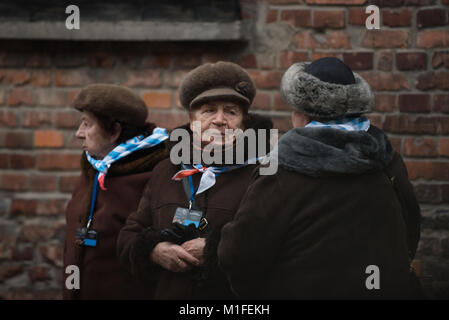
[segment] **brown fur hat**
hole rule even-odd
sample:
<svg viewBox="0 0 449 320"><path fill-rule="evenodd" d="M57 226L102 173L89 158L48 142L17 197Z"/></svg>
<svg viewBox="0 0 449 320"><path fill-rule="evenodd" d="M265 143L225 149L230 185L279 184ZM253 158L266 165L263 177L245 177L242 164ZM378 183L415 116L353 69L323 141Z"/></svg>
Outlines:
<svg viewBox="0 0 449 320"><path fill-rule="evenodd" d="M254 84L249 75L245 70L238 65L230 62L219 61L215 63L206 63L194 69L188 73L180 85L179 93L181 105L188 110L210 100L225 99L235 101L243 107L247 109L251 104L254 98L256 91Z"/></svg>
<svg viewBox="0 0 449 320"><path fill-rule="evenodd" d="M104 116L109 117L119 122L128 124L140 127L144 126L148 113L145 103L139 96L129 89L122 86L107 84L92 84L83 88L76 98L73 104L73 107L80 111L89 111L98 116Z"/></svg>

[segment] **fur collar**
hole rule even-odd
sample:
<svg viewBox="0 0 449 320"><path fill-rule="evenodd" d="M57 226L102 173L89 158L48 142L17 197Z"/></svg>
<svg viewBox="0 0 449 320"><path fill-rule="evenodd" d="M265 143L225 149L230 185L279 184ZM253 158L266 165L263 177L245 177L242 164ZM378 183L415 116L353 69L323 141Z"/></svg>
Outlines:
<svg viewBox="0 0 449 320"><path fill-rule="evenodd" d="M345 85L335 84L322 81L304 71L309 63L295 63L284 73L281 83L281 94L288 104L299 111L301 111L313 117L318 117L324 119L333 119L370 112L374 102L374 96L367 82L360 76L356 73L353 73L356 80L356 84Z"/></svg>
<svg viewBox="0 0 449 320"><path fill-rule="evenodd" d="M371 126L368 132L360 131L347 131L325 128L296 128L289 131L279 140L278 147L278 153L279 165L289 170L292 170L310 176L315 177L344 174L360 174L368 171L384 169L392 160L394 152L390 142L385 134L378 127Z"/></svg>

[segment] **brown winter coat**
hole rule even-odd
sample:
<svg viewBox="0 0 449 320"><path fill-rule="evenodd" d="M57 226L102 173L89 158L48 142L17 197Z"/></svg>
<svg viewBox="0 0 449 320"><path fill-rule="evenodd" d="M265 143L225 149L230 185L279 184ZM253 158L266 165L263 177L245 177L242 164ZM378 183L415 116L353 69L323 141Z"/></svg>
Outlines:
<svg viewBox="0 0 449 320"><path fill-rule="evenodd" d="M223 225L232 220L239 206L241 198L245 192L252 173L256 165L250 165L219 175L214 186L194 198L209 223L203 231L197 231L196 237L206 237L205 258L205 265L183 273L175 273L164 269L152 263L149 258L152 250L159 242L164 241L160 234L161 229L172 228L172 220L177 207L188 208L188 201L181 181L174 181L170 179L181 169L180 165L174 165L168 158L157 165L149 182L146 187L137 211L129 216L125 227L121 230L118 242L118 252L121 262L130 268L133 274L144 282L152 293L155 299L225 299L234 297L225 276L218 268L216 257L216 249L220 232ZM199 184L201 174L196 174L192 176L195 189ZM272 127L271 120L268 127Z"/></svg>
<svg viewBox="0 0 449 320"><path fill-rule="evenodd" d="M89 214L92 190L95 171L83 153L81 160L82 172L77 185L68 204L66 212L67 227L64 253L63 284L63 299L140 299L148 297L142 287L130 275L127 270L121 267L116 256L116 243L119 231L123 226L129 214L136 210L145 185L152 173L153 167L160 161L169 156L163 143L151 148L138 151L112 164L105 179L106 191L99 189L91 227L98 232L98 247L85 247L79 244L76 240L75 234L78 227L86 225ZM77 265L80 270L80 290L66 290L65 285L65 280L67 276L64 272L67 265Z"/></svg>
<svg viewBox="0 0 449 320"><path fill-rule="evenodd" d="M412 187L408 180L406 168L400 156L393 151L387 138L380 130L372 126L368 133L348 133L332 129L294 129L281 138L279 145L279 168L277 174L269 176L261 176L256 172L234 220L223 228L218 251L219 264L228 276L233 289L240 297L281 299L386 298L409 298L412 294L409 284L409 261L414 255L419 238L420 212ZM365 273L369 265L378 265L380 272L380 289L368 290L365 283L372 272ZM388 176L384 171L385 167L395 176L395 182L400 190L405 204L403 210Z"/></svg>

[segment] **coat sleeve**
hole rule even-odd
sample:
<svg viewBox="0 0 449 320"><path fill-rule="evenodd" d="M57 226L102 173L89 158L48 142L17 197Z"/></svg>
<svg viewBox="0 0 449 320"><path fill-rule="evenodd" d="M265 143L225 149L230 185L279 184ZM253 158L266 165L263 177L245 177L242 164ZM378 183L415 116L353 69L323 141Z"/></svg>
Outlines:
<svg viewBox="0 0 449 320"><path fill-rule="evenodd" d="M117 253L120 263L139 279L146 282L153 282L155 277L154 273L160 268L150 261L150 253L157 244L162 241L159 231L152 228L152 217L150 208L151 186L151 178L146 185L141 199L139 203L137 211L133 212L127 219L125 226L120 231L117 243Z"/></svg>
<svg viewBox="0 0 449 320"><path fill-rule="evenodd" d="M394 176L398 195L400 198L404 220L407 228L407 239L409 252L409 256L411 260L414 258L420 237L421 215L420 208L414 192L413 187L408 178L408 175L406 167L401 157L398 153L395 153L394 157L389 166L389 173Z"/></svg>
<svg viewBox="0 0 449 320"><path fill-rule="evenodd" d="M218 248L218 258L219 266L227 276L233 291L237 296L245 298L257 298L260 291L258 287L264 282L265 274L275 262L277 253L280 249L283 237L288 227L286 207L288 193L282 190L277 175L270 176L259 176L248 188L234 219L223 227Z"/></svg>

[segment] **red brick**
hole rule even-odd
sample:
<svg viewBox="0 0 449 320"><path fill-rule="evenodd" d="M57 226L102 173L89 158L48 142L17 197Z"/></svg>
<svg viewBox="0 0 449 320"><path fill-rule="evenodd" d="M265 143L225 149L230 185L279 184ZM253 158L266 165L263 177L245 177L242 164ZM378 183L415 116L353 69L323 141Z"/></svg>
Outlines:
<svg viewBox="0 0 449 320"><path fill-rule="evenodd" d="M309 10L283 10L281 13L280 20L291 24L295 27L310 27L312 26L311 19L311 11Z"/></svg>
<svg viewBox="0 0 449 320"><path fill-rule="evenodd" d="M23 67L25 63L25 55L20 53L14 52L7 52L9 53L0 54L0 66L7 67Z"/></svg>
<svg viewBox="0 0 449 320"><path fill-rule="evenodd" d="M10 278L12 278L22 273L24 268L24 266L20 264L14 263L3 263L0 267L0 281L2 282Z"/></svg>
<svg viewBox="0 0 449 320"><path fill-rule="evenodd" d="M252 108L258 109L262 109L269 110L271 106L271 97L270 93L263 92L259 90L260 91L257 91L256 95L253 101Z"/></svg>
<svg viewBox="0 0 449 320"><path fill-rule="evenodd" d="M368 14L365 12L365 8L349 8L349 14L348 23L351 25L356 25L365 26L366 22L366 20L369 16L371 14Z"/></svg>
<svg viewBox="0 0 449 320"><path fill-rule="evenodd" d="M362 47L377 48L406 48L409 44L410 40L408 31L384 30L366 30L362 42Z"/></svg>
<svg viewBox="0 0 449 320"><path fill-rule="evenodd" d="M376 114L370 113L372 114L368 114L367 116L370 121L370 124L380 129L384 128L383 127L383 120L381 115L377 114Z"/></svg>
<svg viewBox="0 0 449 320"><path fill-rule="evenodd" d="M396 53L396 65L398 69L399 70L403 71L416 70L425 70L427 65L427 54L422 52L402 52L400 53Z"/></svg>
<svg viewBox="0 0 449 320"><path fill-rule="evenodd" d="M33 86L35 86L48 87L51 83L51 73L48 71L40 71L34 70L31 75L31 82Z"/></svg>
<svg viewBox="0 0 449 320"><path fill-rule="evenodd" d="M10 111L2 110L0 110L0 127L15 127L17 124L17 119L16 114Z"/></svg>
<svg viewBox="0 0 449 320"><path fill-rule="evenodd" d="M26 105L31 106L35 104L35 102L32 90L23 88L18 88L10 91L8 97L8 106Z"/></svg>
<svg viewBox="0 0 449 320"><path fill-rule="evenodd" d="M417 16L417 27L420 28L439 26L446 25L447 23L446 14L447 16L446 10L438 8L434 8L436 9L423 9L418 11Z"/></svg>
<svg viewBox="0 0 449 320"><path fill-rule="evenodd" d="M44 68L51 67L51 59L50 55L46 54L42 54L36 53L37 54L32 54L28 56L25 64L26 67L39 67Z"/></svg>
<svg viewBox="0 0 449 320"><path fill-rule="evenodd" d="M445 30L425 30L427 31L418 32L417 43L417 47L424 48L449 47L449 31Z"/></svg>
<svg viewBox="0 0 449 320"><path fill-rule="evenodd" d="M300 52L288 51L284 51L279 53L279 64L280 68L286 69L296 62L303 62L308 61L308 52Z"/></svg>
<svg viewBox="0 0 449 320"><path fill-rule="evenodd" d="M37 147L49 147L58 148L63 146L64 140L63 134L61 132L53 130L36 130L34 133L34 146Z"/></svg>
<svg viewBox="0 0 449 320"><path fill-rule="evenodd" d="M438 153L440 156L449 157L449 138L440 138L439 143Z"/></svg>
<svg viewBox="0 0 449 320"><path fill-rule="evenodd" d="M344 28L345 24L345 12L342 10L315 10L313 13L313 27L318 29L329 28Z"/></svg>
<svg viewBox="0 0 449 320"><path fill-rule="evenodd" d="M55 175L32 174L30 177L30 188L29 186L30 191L55 191L56 189L56 185L57 179Z"/></svg>
<svg viewBox="0 0 449 320"><path fill-rule="evenodd" d="M197 53L181 53L183 54L178 54L173 56L172 60L173 64L173 67L178 68L194 68L201 64L201 55Z"/></svg>
<svg viewBox="0 0 449 320"><path fill-rule="evenodd" d="M23 191L27 189L27 179L26 175L22 174L18 174L14 173L14 174L5 173L1 175L1 188L2 190L15 191Z"/></svg>
<svg viewBox="0 0 449 320"><path fill-rule="evenodd" d="M343 54L340 52L319 51L314 51L312 54L312 56L311 60L314 61L322 58L329 57L333 57L343 60Z"/></svg>
<svg viewBox="0 0 449 320"><path fill-rule="evenodd" d="M387 115L384 122L383 129L388 132L395 133L399 133L406 134L404 133L417 134L437 134L443 131L441 127L441 121L440 117L431 117L415 116L402 114L400 115Z"/></svg>
<svg viewBox="0 0 449 320"><path fill-rule="evenodd" d="M141 68L169 68L170 56L169 54L153 54L151 55L145 56L142 60L141 64Z"/></svg>
<svg viewBox="0 0 449 320"><path fill-rule="evenodd" d="M5 70L4 77L3 75L2 83L6 85L24 85L30 82L30 74L28 71L24 70Z"/></svg>
<svg viewBox="0 0 449 320"><path fill-rule="evenodd" d="M361 72L360 75L371 85L374 90L383 91L396 91L410 88L409 84L404 74L400 73L392 73L379 71L375 72L370 71L366 72Z"/></svg>
<svg viewBox="0 0 449 320"><path fill-rule="evenodd" d="M306 0L307 5L308 4L325 5L338 5L336 4L343 5L361 5L365 4L366 0Z"/></svg>
<svg viewBox="0 0 449 320"><path fill-rule="evenodd" d="M436 0L404 0L404 5L407 6L427 6L436 4Z"/></svg>
<svg viewBox="0 0 449 320"><path fill-rule="evenodd" d="M392 51L379 51L377 61L377 69L383 71L391 71L393 66L393 55Z"/></svg>
<svg viewBox="0 0 449 320"><path fill-rule="evenodd" d="M25 221L21 231L21 237L27 242L36 243L40 241L44 241L53 238L56 232L55 226L47 223L44 224L39 222L33 221ZM14 200L13 203L21 201L25 203L27 202L36 204L36 200ZM30 204L30 210L32 207Z"/></svg>
<svg viewBox="0 0 449 320"><path fill-rule="evenodd" d="M322 44L314 38L314 37L311 33L311 31L301 31L303 32L298 32L295 37L296 43L296 47L301 50L308 49L313 49L322 48Z"/></svg>
<svg viewBox="0 0 449 320"><path fill-rule="evenodd" d="M32 245L18 245L13 248L12 255L11 257L13 261L29 261L33 259L33 249L34 249Z"/></svg>
<svg viewBox="0 0 449 320"><path fill-rule="evenodd" d="M164 83L167 86L171 88L177 89L180 85L183 80L189 71L187 70L175 70L177 71L173 71L167 74L166 75Z"/></svg>
<svg viewBox="0 0 449 320"><path fill-rule="evenodd" d="M375 96L375 103L373 111L389 113L387 112L393 112L397 110L398 106L397 100L397 96L396 95L388 94L381 94L377 93Z"/></svg>
<svg viewBox="0 0 449 320"><path fill-rule="evenodd" d="M343 60L351 69L356 70L363 70L372 69L373 67L373 53L371 52L352 52L350 53L344 53L343 56Z"/></svg>
<svg viewBox="0 0 449 320"><path fill-rule="evenodd" d="M274 95L274 108L275 110L279 110L292 111L293 109L292 107L288 105L278 92L277 91Z"/></svg>
<svg viewBox="0 0 449 320"><path fill-rule="evenodd" d="M413 180L421 178L429 180L445 181L449 180L449 167L446 162L412 161L407 161L406 165L409 175L409 179Z"/></svg>
<svg viewBox="0 0 449 320"><path fill-rule="evenodd" d="M333 31L326 33L326 43L325 41L326 46L323 48L342 49L351 49L351 44L350 37L346 32L340 31Z"/></svg>
<svg viewBox="0 0 449 320"><path fill-rule="evenodd" d="M172 129L185 124L189 121L188 118L187 113L183 112L173 113L169 113L155 112L151 110L150 109L149 114L147 120L158 124L158 126L163 127L168 129Z"/></svg>
<svg viewBox="0 0 449 320"><path fill-rule="evenodd" d="M423 113L427 113L431 111L430 99L430 95L426 94L401 94L399 97L399 110L402 112Z"/></svg>
<svg viewBox="0 0 449 320"><path fill-rule="evenodd" d="M236 63L240 65L241 67L246 68L257 68L257 60L255 55L253 54L247 54L240 57L236 60Z"/></svg>
<svg viewBox="0 0 449 320"><path fill-rule="evenodd" d="M161 72L158 70L154 70L149 69L145 70L141 70L131 71L127 72L126 77L126 81L125 79L124 85L130 87L159 87L161 84L161 80L160 76Z"/></svg>
<svg viewBox="0 0 449 320"><path fill-rule="evenodd" d="M97 52L90 54L88 57L88 65L93 68L111 68L116 64L116 60L115 57L114 57L109 54L105 52Z"/></svg>
<svg viewBox="0 0 449 320"><path fill-rule="evenodd" d="M5 132L4 141L4 146L8 148L21 149L27 149L32 147L32 136L31 132L11 131L7 131L9 132Z"/></svg>
<svg viewBox="0 0 449 320"><path fill-rule="evenodd" d="M404 9L399 12L391 11L384 10L382 13L382 17L383 25L389 26L392 27L400 27L409 26L411 25L412 13L409 9Z"/></svg>
<svg viewBox="0 0 449 320"><path fill-rule="evenodd" d="M51 280L51 278L49 274L49 270L47 267L39 266L33 266L35 267L31 267L28 271L28 274L31 284L33 284L36 282Z"/></svg>
<svg viewBox="0 0 449 320"><path fill-rule="evenodd" d="M404 155L414 157L433 157L437 156L437 152L436 147L437 145L434 139L426 138L405 138L404 140L403 149Z"/></svg>
<svg viewBox="0 0 449 320"><path fill-rule="evenodd" d="M27 111L22 113L22 127L29 128L40 128L51 125L52 123L52 115L50 112L40 111Z"/></svg>
<svg viewBox="0 0 449 320"><path fill-rule="evenodd" d="M49 200L41 200L37 202L36 210L36 214L38 215L42 215L46 216L51 215L60 215L64 214L67 201L64 199L51 199Z"/></svg>
<svg viewBox="0 0 449 320"><path fill-rule="evenodd" d="M389 137L390 142L393 148L396 152L401 153L402 145L402 138L394 137Z"/></svg>
<svg viewBox="0 0 449 320"><path fill-rule="evenodd" d="M305 0L268 0L268 3L275 5L292 4L303 4Z"/></svg>
<svg viewBox="0 0 449 320"><path fill-rule="evenodd" d="M10 167L12 169L30 169L35 167L35 158L33 155L21 154L11 154L9 155Z"/></svg>
<svg viewBox="0 0 449 320"><path fill-rule="evenodd" d="M278 10L272 10L274 9L267 11L266 21L264 21L268 24L271 23L275 23L277 22L277 18Z"/></svg>
<svg viewBox="0 0 449 320"><path fill-rule="evenodd" d="M436 112L449 113L449 94L436 94L434 97L434 107L433 111Z"/></svg>
<svg viewBox="0 0 449 320"><path fill-rule="evenodd" d="M151 92L145 92L142 97L146 104L148 108L170 108L171 106L171 92L167 91L153 91Z"/></svg>
<svg viewBox="0 0 449 320"><path fill-rule="evenodd" d="M419 75L418 80L417 87L416 85L417 89L422 90L440 89L445 90L449 90L449 72L441 72L437 71L435 72L429 72Z"/></svg>
<svg viewBox="0 0 449 320"><path fill-rule="evenodd" d="M10 166L10 155L8 154L0 154L0 169L8 169ZM1 211L0 213L1 215Z"/></svg>
<svg viewBox="0 0 449 320"><path fill-rule="evenodd" d="M249 73L255 84L258 89L278 89L280 84L280 81L282 77L282 73L281 72L273 71L249 71Z"/></svg>
<svg viewBox="0 0 449 320"><path fill-rule="evenodd" d="M88 84L94 82L90 78L85 70L57 70L54 74L54 82L55 86L63 86L61 87L70 86L84 86Z"/></svg>
<svg viewBox="0 0 449 320"><path fill-rule="evenodd" d="M37 168L43 170L78 170L80 167L80 155L76 154L47 153L42 153L37 156Z"/></svg>
<svg viewBox="0 0 449 320"><path fill-rule="evenodd" d="M435 52L432 59L432 66L434 69L438 68L443 65L444 65L444 67L449 69L449 51L441 51L439 52Z"/></svg>
<svg viewBox="0 0 449 320"><path fill-rule="evenodd" d="M38 104L41 106L49 106L53 107L66 106L67 104L67 93L64 91L57 91L53 89L39 89L38 91L37 89L37 94Z"/></svg>
<svg viewBox="0 0 449 320"><path fill-rule="evenodd" d="M80 113L77 111L60 111L62 112L57 112L53 114L54 116L54 125L58 128L71 129L75 129L79 126L80 118Z"/></svg>
<svg viewBox="0 0 449 320"><path fill-rule="evenodd" d="M0 90L0 105L3 105L5 102L5 92L4 90Z"/></svg>
<svg viewBox="0 0 449 320"><path fill-rule="evenodd" d="M429 203L436 204L441 203L442 199L442 190L441 185L422 183L419 184L414 186L414 191L419 203Z"/></svg>
<svg viewBox="0 0 449 320"><path fill-rule="evenodd" d="M44 259L46 261L56 266L61 267L62 267L63 263L62 258L63 254L63 250L62 246L60 244L56 245L44 245L39 248L41 255Z"/></svg>

